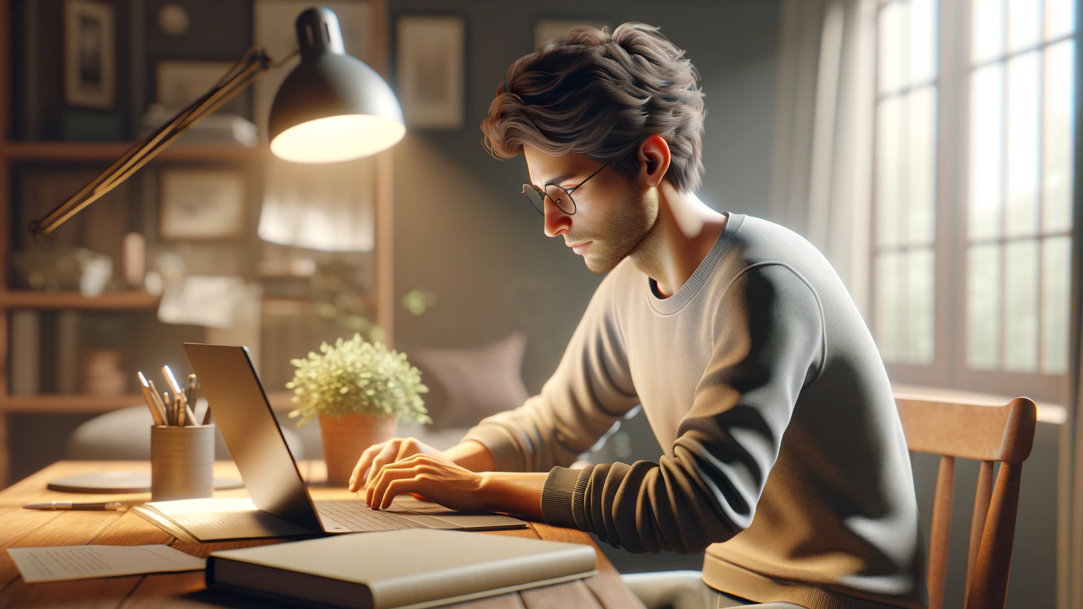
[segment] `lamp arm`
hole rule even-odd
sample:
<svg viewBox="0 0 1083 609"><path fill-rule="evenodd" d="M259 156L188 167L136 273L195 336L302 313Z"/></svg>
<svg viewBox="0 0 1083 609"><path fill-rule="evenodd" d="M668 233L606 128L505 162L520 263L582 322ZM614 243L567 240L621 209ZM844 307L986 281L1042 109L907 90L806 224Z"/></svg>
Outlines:
<svg viewBox="0 0 1083 609"><path fill-rule="evenodd" d="M40 219L30 221L29 228L32 234L39 238L52 232L77 213L118 186L141 168L188 129L238 94L272 66L270 59L260 47L252 47L237 65L206 93L181 111L152 134L134 145L102 172L68 199Z"/></svg>

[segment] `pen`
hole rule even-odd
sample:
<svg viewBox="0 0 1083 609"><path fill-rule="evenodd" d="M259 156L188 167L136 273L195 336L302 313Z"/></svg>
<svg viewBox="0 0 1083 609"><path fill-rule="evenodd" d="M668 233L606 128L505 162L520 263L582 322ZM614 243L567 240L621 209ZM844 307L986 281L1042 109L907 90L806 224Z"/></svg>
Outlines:
<svg viewBox="0 0 1083 609"><path fill-rule="evenodd" d="M198 382L197 377L194 373L187 376L187 386L185 390L185 401L194 411L197 405L198 399Z"/></svg>
<svg viewBox="0 0 1083 609"><path fill-rule="evenodd" d="M176 426L177 424L177 415L176 404L178 403L170 398L170 392L167 390L162 393L162 400L166 407L167 417L167 425Z"/></svg>
<svg viewBox="0 0 1083 609"><path fill-rule="evenodd" d="M174 394L174 408L177 414L177 426L183 427L188 424L186 414L187 409L181 394Z"/></svg>
<svg viewBox="0 0 1083 609"><path fill-rule="evenodd" d="M118 510L122 509L124 504L120 502L95 502L85 503L66 501L50 501L52 502L34 503L23 506L25 509L44 510L92 510L96 511L113 510Z"/></svg>

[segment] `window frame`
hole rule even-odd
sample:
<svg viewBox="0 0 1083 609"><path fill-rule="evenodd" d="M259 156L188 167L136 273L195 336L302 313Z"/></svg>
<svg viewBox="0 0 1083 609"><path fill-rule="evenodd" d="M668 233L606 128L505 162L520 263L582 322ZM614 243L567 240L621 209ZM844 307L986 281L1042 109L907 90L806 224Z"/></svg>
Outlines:
<svg viewBox="0 0 1083 609"><path fill-rule="evenodd" d="M934 146L934 241L933 360L927 364L918 364L884 361L893 383L1002 395L1026 394L1040 401L1062 403L1065 398L1067 372L1062 374L973 369L967 363L967 296L969 172L970 104L972 2L968 0L937 0L936 71L933 79L936 95L936 140ZM873 128L869 251L872 262L869 266L870 302L875 303L877 291L876 261L883 248L877 241L880 207L876 200L879 162L878 130ZM1080 60L1078 1L1075 28L1067 38L1075 39L1075 87L1079 87ZM877 68L872 121L879 121L882 101L888 96L880 92L881 73ZM903 0L878 0L877 7L876 53L880 52L879 14L889 5ZM874 333L878 323L876 306L870 304L868 320ZM1004 64L1018 53L1009 53L990 62ZM1041 330L1039 317L1039 363L1041 359ZM1044 241L1039 237L1028 237L1041 245ZM1001 316L1002 342L1006 335ZM1079 159L1072 159L1072 168L1077 167ZM1040 47L1051 45L1043 38ZM1039 316L1043 296L1039 293Z"/></svg>

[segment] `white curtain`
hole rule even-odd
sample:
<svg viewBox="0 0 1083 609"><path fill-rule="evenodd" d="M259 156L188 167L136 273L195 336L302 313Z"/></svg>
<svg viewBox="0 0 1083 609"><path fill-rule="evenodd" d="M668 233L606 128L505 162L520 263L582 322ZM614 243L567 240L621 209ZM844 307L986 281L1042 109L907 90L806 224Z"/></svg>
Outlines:
<svg viewBox="0 0 1083 609"><path fill-rule="evenodd" d="M823 251L841 275L862 312L868 312L869 236L875 53L875 0L782 0L780 63L777 93L776 130L774 139L770 212L773 218L806 236Z"/></svg>

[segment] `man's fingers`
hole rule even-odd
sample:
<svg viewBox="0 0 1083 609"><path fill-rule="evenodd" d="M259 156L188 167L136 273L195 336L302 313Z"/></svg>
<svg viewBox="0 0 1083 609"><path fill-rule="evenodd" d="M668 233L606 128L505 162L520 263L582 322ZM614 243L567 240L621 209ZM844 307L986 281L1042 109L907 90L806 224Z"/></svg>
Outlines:
<svg viewBox="0 0 1083 609"><path fill-rule="evenodd" d="M350 477L348 488L351 492L355 492L363 486L367 478L367 474L370 469L374 452L378 450L376 445L365 450L360 457Z"/></svg>

